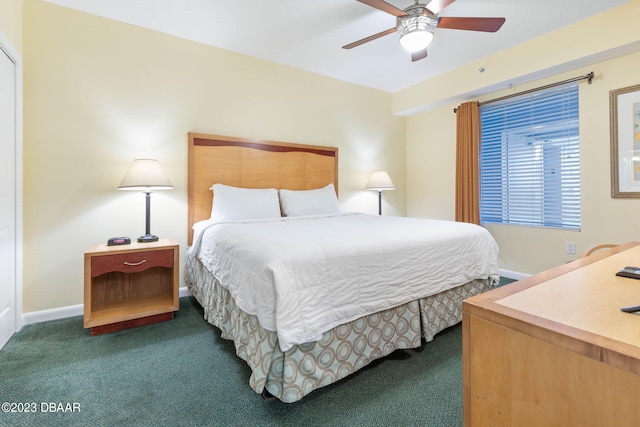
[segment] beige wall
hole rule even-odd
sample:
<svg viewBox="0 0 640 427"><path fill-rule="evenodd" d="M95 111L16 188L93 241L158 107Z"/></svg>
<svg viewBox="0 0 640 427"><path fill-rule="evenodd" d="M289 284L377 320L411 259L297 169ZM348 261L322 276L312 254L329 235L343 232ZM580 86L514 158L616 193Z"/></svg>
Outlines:
<svg viewBox="0 0 640 427"><path fill-rule="evenodd" d="M83 303L83 253L91 244L105 242L109 236L125 235L134 238L144 233L144 195L115 190L133 158L148 156L161 160L176 189L152 195L152 232L162 237L174 237L186 250L187 204L187 131L340 147L340 199L344 210L377 213L377 194L362 190L372 169L387 168L399 190L385 193L385 213L405 215L405 119L391 114L391 95L218 49L34 0L25 3L24 20L25 93L24 274L24 312L28 312Z"/></svg>
<svg viewBox="0 0 640 427"><path fill-rule="evenodd" d="M506 87L508 82L527 78L539 72L539 59L547 69L557 68L564 70L546 78L515 86L507 90L495 91L496 81L491 79L489 87L481 76L460 81L461 75L477 73L478 63L439 78L437 82L424 82L419 89L437 83L439 88L449 88L448 92L441 89L440 98L413 98L406 92L396 94L395 109L402 101L404 108L428 110L407 118L407 215L454 219L455 160L455 114L451 111L463 100L486 100L581 75L594 71L596 77L591 85L580 83L580 114L582 201L582 231L576 232L514 226L492 225L487 226L500 245L500 268L518 273L533 274L576 258L565 253L565 242L576 242L578 253L592 243L640 241L640 232L635 226L637 214L640 210L640 199L623 200L610 198L610 181L609 91L620 88L639 84L640 53L633 53L587 66L575 66L580 62L630 51L640 52L640 31L633 17L640 16L640 1L632 0L627 4L598 16L510 50L508 56L503 52L481 62L491 65L486 72L496 69L505 80L501 87ZM605 24L596 38L590 36L594 23ZM567 40L571 42L572 50L567 48ZM470 92L461 98L461 92Z"/></svg>
<svg viewBox="0 0 640 427"><path fill-rule="evenodd" d="M23 53L23 0L2 0L0 3L0 31L9 39L13 46L21 56Z"/></svg>

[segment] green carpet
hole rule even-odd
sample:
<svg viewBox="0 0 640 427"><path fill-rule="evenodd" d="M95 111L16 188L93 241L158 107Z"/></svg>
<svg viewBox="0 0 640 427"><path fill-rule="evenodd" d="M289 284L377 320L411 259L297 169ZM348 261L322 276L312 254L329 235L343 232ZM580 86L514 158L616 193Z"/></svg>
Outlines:
<svg viewBox="0 0 640 427"><path fill-rule="evenodd" d="M220 338L219 331L203 320L200 306L191 297L182 299L175 320L105 335L92 337L82 327L82 316L26 326L12 338L0 352L0 402L16 403L13 409L21 409L25 404L36 413L14 413L0 412L0 426L13 426L273 426L462 426L461 325L453 327L438 334L434 341L415 350L396 352L337 383L315 391L297 403L285 404L276 400L264 400L248 386L249 368L235 354L233 344ZM53 409L68 409L76 412L53 412Z"/></svg>

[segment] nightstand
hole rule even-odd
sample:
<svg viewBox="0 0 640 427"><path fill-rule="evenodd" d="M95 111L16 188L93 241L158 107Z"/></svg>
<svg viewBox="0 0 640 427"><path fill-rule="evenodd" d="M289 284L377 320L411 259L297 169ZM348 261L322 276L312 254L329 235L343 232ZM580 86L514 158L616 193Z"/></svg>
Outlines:
<svg viewBox="0 0 640 427"><path fill-rule="evenodd" d="M101 244L92 246L84 255L84 328L91 328L91 335L102 334L173 319L175 311L179 309L178 287L179 283L179 246L174 239L161 239L152 243L140 243L134 242L128 245L112 246Z"/></svg>

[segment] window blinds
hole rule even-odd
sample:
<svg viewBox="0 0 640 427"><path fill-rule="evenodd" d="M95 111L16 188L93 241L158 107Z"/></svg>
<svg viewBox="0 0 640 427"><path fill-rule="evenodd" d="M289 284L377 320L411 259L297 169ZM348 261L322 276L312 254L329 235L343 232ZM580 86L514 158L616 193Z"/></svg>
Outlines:
<svg viewBox="0 0 640 427"><path fill-rule="evenodd" d="M579 111L577 83L571 83L492 103L481 105L480 192L480 214L482 223L502 223L561 228L579 230L581 226L580 182Z"/></svg>

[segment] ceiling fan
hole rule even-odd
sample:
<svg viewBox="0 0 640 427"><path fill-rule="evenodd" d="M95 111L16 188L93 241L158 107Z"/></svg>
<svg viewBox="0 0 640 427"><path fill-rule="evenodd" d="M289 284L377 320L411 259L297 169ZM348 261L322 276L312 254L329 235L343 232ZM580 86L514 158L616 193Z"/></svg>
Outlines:
<svg viewBox="0 0 640 427"><path fill-rule="evenodd" d="M387 30L343 46L343 49L350 49L389 34L396 32L400 33L400 44L411 53L412 61L416 61L427 57L427 47L434 38L434 28L441 28L488 32L497 32L505 22L505 18L442 17L436 15L456 0L431 0L421 5L418 0L414 0L415 4L402 10L382 0L356 0L390 14L396 16L396 27Z"/></svg>

